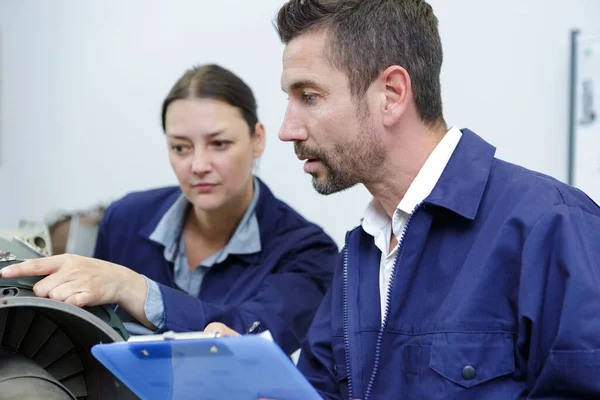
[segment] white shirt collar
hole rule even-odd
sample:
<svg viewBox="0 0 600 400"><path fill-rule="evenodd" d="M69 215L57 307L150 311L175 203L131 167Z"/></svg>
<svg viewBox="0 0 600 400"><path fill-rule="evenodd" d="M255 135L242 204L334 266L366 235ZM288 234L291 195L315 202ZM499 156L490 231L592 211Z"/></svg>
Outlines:
<svg viewBox="0 0 600 400"><path fill-rule="evenodd" d="M410 215L414 210L431 192L437 183L456 147L462 136L462 132L454 125L444 136L440 142L435 148L426 161L409 187L405 195L400 201L397 207L400 211ZM381 230L386 228L392 222L380 203L374 197L366 208L362 222L363 229L369 234L375 237Z"/></svg>

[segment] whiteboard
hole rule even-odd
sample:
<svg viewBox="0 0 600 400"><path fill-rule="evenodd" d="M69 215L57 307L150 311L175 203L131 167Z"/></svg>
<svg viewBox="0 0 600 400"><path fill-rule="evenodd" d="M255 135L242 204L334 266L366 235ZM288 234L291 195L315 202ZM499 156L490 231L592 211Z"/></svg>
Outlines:
<svg viewBox="0 0 600 400"><path fill-rule="evenodd" d="M569 179L569 183L581 189L597 203L600 204L600 35L585 35L575 31L572 36L571 117Z"/></svg>

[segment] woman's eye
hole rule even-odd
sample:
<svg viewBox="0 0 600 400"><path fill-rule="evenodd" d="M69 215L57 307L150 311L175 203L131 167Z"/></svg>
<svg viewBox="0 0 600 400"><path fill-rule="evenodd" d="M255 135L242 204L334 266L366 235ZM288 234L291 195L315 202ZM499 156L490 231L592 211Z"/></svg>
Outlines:
<svg viewBox="0 0 600 400"><path fill-rule="evenodd" d="M176 153L180 154L186 151L187 150L187 146L179 145L174 145L170 147L172 148L172 150Z"/></svg>
<svg viewBox="0 0 600 400"><path fill-rule="evenodd" d="M215 147L219 149L223 149L227 147L227 146L231 144L231 142L229 141L222 141L218 140L220 141L213 141L212 144Z"/></svg>

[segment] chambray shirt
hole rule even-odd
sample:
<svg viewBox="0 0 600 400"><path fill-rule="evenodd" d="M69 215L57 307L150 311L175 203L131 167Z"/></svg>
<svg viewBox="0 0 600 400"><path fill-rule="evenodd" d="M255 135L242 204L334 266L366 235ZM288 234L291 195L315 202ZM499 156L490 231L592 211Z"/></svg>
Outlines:
<svg viewBox="0 0 600 400"><path fill-rule="evenodd" d="M230 254L250 254L260 252L261 248L259 225L255 212L256 205L260 195L260 186L254 177L254 193L250 204L228 243L224 247L201 262L192 273L190 270L184 244L183 225L189 202L186 197L182 194L164 215L150 236L152 240L165 246L164 259L174 264L174 278L176 286L190 295L196 298L199 294L203 278L210 267L225 261ZM144 307L146 318L159 329L164 326L164 312L163 301L158 284L145 276L147 287L147 295ZM147 334L152 332L137 323L125 323L126 327L131 334Z"/></svg>

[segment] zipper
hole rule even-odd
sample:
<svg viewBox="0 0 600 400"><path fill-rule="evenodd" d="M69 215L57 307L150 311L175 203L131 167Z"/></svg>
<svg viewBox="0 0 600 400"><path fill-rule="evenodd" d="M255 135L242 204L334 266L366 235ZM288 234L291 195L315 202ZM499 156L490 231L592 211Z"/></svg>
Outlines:
<svg viewBox="0 0 600 400"><path fill-rule="evenodd" d="M348 239L350 232L347 232L345 238L345 242L343 258L343 322L344 342L345 352L346 370L348 378L348 389L349 399L352 400L353 398L352 373L351 375L349 336L348 319Z"/></svg>
<svg viewBox="0 0 600 400"><path fill-rule="evenodd" d="M375 352L373 368L371 374L364 397L364 400L368 400L370 396L378 371L382 345L383 336L387 327L388 320L391 303L391 294L398 264L404 245L404 238L413 216L421 204L418 204L409 217L402 231L399 241L399 246L390 276L390 283L389 283L386 295L386 304L384 318L377 338Z"/></svg>

